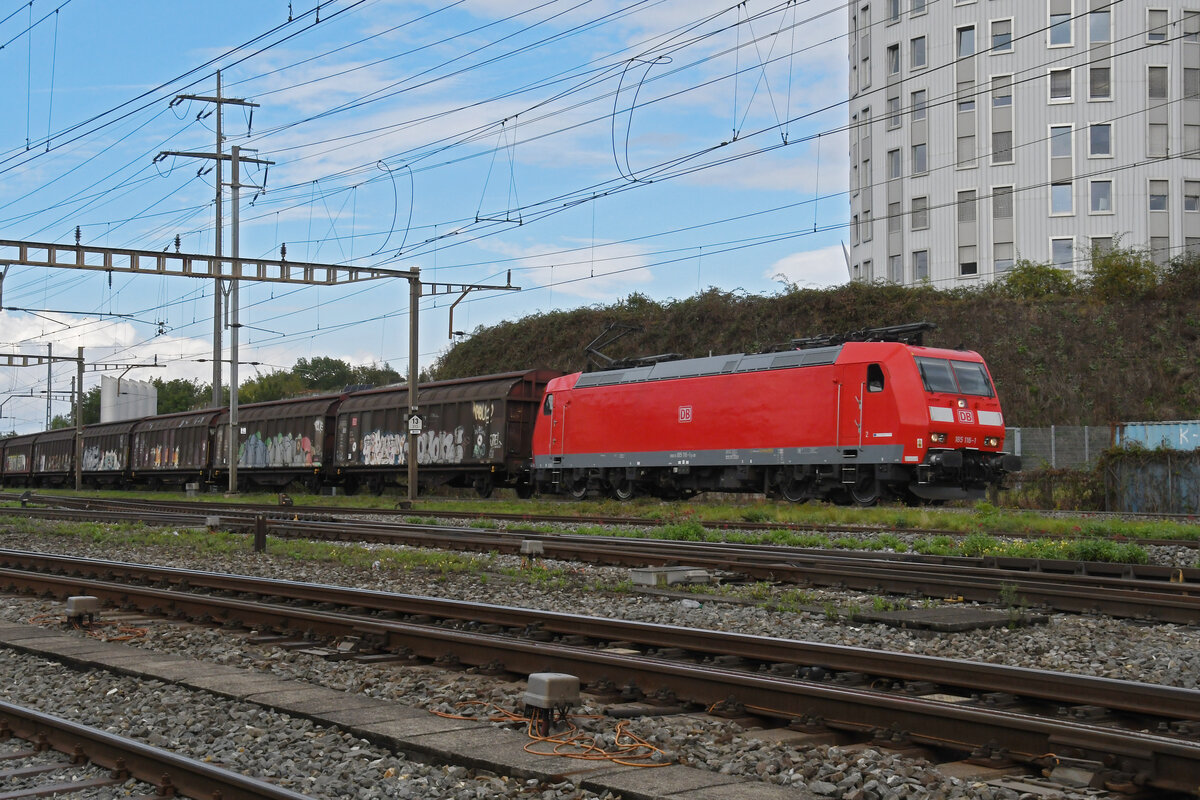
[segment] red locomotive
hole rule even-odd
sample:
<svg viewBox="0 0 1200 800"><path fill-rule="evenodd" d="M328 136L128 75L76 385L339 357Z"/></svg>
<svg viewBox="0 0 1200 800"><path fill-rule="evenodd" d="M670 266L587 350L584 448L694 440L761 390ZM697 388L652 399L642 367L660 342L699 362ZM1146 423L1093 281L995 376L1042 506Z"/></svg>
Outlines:
<svg viewBox="0 0 1200 800"><path fill-rule="evenodd" d="M868 505L885 496L913 502L979 498L1006 473L1020 469L1020 458L1003 452L1005 430L1000 405L984 361L976 352L920 347L920 334L934 326L921 323L793 342L787 351L620 364L602 371L564 375L549 382L533 441L534 483L542 490L583 497L590 491L605 491L622 500L642 491L668 499L706 491L760 492L798 502L813 499Z"/></svg>

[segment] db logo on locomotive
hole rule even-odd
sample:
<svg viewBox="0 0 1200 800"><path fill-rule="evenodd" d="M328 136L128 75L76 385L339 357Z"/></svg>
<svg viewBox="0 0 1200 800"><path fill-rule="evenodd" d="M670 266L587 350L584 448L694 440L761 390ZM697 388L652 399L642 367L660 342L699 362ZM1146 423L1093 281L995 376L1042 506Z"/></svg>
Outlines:
<svg viewBox="0 0 1200 800"><path fill-rule="evenodd" d="M959 422L965 424L974 424L975 420L972 410L968 409L959 409L957 413Z"/></svg>

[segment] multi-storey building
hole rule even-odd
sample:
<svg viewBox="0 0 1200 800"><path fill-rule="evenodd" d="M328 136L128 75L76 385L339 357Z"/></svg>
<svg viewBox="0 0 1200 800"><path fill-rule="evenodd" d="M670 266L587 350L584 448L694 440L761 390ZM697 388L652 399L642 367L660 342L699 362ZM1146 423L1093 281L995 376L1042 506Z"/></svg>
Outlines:
<svg viewBox="0 0 1200 800"><path fill-rule="evenodd" d="M1024 258L1079 272L1087 271L1092 247L1144 246L1159 264L1185 251L1200 251L1200 0L859 0L849 5L851 277L910 284L928 280L940 288L991 280Z"/></svg>

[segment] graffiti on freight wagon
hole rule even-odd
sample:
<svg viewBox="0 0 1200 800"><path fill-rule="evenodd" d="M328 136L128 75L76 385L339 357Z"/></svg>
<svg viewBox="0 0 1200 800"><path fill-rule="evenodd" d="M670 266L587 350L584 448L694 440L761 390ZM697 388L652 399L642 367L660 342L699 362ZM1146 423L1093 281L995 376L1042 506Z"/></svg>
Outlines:
<svg viewBox="0 0 1200 800"><path fill-rule="evenodd" d="M390 433L378 429L363 435L358 457L354 457L355 442L351 442L351 461L364 465L374 466L407 464L408 436L402 433ZM463 462L466 456L464 427L458 426L452 432L428 429L417 437L417 464L458 464Z"/></svg>
<svg viewBox="0 0 1200 800"><path fill-rule="evenodd" d="M119 451L114 450L106 450L102 451L97 444L83 449L82 469L86 471L123 470Z"/></svg>
<svg viewBox="0 0 1200 800"><path fill-rule="evenodd" d="M308 467L319 466L321 461L320 446L314 447L313 441L307 436L281 433L263 438L260 432L255 431L239 447L238 467Z"/></svg>

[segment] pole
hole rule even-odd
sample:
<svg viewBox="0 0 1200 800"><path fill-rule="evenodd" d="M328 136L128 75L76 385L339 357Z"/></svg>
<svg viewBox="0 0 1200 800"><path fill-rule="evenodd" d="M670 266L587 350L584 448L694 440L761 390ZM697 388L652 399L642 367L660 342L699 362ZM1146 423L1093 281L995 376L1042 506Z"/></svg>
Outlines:
<svg viewBox="0 0 1200 800"><path fill-rule="evenodd" d="M240 176L239 161L241 148L236 145L232 147L231 170L231 211L232 215L231 256L234 261L233 276L230 281L230 379L229 383L230 395L229 415L230 419L229 438L229 482L228 491L235 494L238 490L237 471L240 431L238 423L238 373L239 315L238 276L240 269L238 262L240 255Z"/></svg>
<svg viewBox="0 0 1200 800"><path fill-rule="evenodd" d="M413 267L414 276L409 279L410 287L410 315L408 382L408 403L410 420L418 412L417 399L418 363L418 314L421 289L418 269ZM407 462L408 470L408 501L415 502L417 495L418 468L417 464L418 440L419 435L410 423L409 429Z"/></svg>
<svg viewBox="0 0 1200 800"><path fill-rule="evenodd" d="M52 368L53 364L52 353L52 344L48 343L47 346L48 351L47 358L47 403L45 429L50 430L52 422Z"/></svg>
<svg viewBox="0 0 1200 800"><path fill-rule="evenodd" d="M221 91L221 73L219 69L216 74L216 146L215 183L216 189L214 253L219 262L223 249L223 173L222 152L223 142L222 125L223 109ZM214 280L214 309L212 405L215 409L221 405L222 351L222 280L217 276Z"/></svg>
<svg viewBox="0 0 1200 800"><path fill-rule="evenodd" d="M77 352L76 398L75 417L76 426L74 471L75 481L75 490L79 492L82 488L83 424L83 411L84 403L83 382L84 366L83 347L79 346Z"/></svg>

